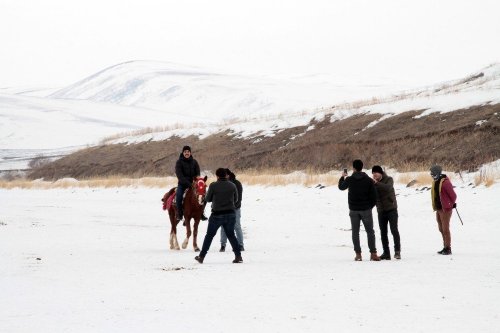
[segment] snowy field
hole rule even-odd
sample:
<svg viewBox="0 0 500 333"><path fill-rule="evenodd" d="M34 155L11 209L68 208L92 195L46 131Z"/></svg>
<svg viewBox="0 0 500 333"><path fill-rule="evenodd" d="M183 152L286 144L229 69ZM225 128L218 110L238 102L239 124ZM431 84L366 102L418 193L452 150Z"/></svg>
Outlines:
<svg viewBox="0 0 500 333"><path fill-rule="evenodd" d="M297 186L275 187L245 186L241 221L246 238L243 264L232 264L233 252L219 253L219 234L215 240L203 266L195 262L192 247L179 251L169 250L169 223L159 201L165 190L142 188L39 190L0 190L0 332L307 332L497 332L500 324L500 268L498 238L500 227L498 204L500 185L474 188L457 182L458 208L465 223L462 227L455 213L452 218L452 256L441 256L435 253L443 247L431 207L429 192L397 186L402 244L402 261L368 262L366 234L361 232L364 261L355 263L347 207L347 194L332 186L322 189ZM207 223L202 221L198 240L201 246ZM380 233L376 226L377 246L381 254ZM184 239L182 227L179 242Z"/></svg>

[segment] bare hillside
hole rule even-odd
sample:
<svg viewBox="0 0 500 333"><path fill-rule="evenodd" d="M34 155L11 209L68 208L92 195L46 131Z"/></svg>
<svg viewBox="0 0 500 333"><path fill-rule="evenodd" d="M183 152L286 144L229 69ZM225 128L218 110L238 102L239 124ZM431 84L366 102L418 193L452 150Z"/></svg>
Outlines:
<svg viewBox="0 0 500 333"><path fill-rule="evenodd" d="M200 162L202 169L211 170L223 166L239 170L277 168L286 171L306 169L331 170L349 166L353 158L361 158L369 165L380 164L401 169L422 169L433 163L440 163L453 170L473 170L483 164L500 158L499 130L500 126L500 104L474 107L445 113L433 113L421 116L424 111L405 112L378 122L383 116L379 114L356 115L337 121L326 118L321 121L312 121L307 125L285 129L272 136L259 135L248 138L240 138L235 134L228 131L211 135L202 139L192 136L186 138L172 137L163 141L151 141L134 144L119 144L103 145L82 150L34 170L29 174L30 178L56 179L65 177L84 178L115 175L142 176L146 175L159 176L171 175L182 146L188 144L192 146L195 158Z"/></svg>

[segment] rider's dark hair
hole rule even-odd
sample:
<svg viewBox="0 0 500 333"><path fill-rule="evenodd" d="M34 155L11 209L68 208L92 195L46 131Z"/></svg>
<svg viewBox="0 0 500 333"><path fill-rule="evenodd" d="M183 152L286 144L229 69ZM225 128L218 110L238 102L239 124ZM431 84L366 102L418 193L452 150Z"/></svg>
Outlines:
<svg viewBox="0 0 500 333"><path fill-rule="evenodd" d="M216 176L219 178L226 178L227 175L226 170L225 168L218 168L216 171Z"/></svg>

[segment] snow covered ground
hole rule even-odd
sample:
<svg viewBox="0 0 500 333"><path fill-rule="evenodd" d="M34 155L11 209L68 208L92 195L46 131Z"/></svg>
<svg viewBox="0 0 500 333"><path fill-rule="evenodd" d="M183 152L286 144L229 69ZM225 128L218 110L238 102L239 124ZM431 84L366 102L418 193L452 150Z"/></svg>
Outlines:
<svg viewBox="0 0 500 333"><path fill-rule="evenodd" d="M497 236L500 232L500 221L498 209L499 185L474 188L466 182L455 181L459 210L465 225L460 224L455 213L452 218L452 257L435 254L442 246L430 202L430 192L397 185L402 245L402 261L368 262L366 233L360 232L365 261L354 262L347 206L347 194L332 186L321 189L293 185L281 187L245 186L242 214L246 248L243 265L232 264L232 252L219 253L218 235L202 266L194 261L193 247L179 251L170 250L168 242L169 224L159 201L165 190L142 188L30 190L0 190L0 314L0 332L171 332L466 332L497 332L500 324L500 268ZM202 242L207 223L202 221L198 242ZM380 234L376 227L377 247L381 251Z"/></svg>

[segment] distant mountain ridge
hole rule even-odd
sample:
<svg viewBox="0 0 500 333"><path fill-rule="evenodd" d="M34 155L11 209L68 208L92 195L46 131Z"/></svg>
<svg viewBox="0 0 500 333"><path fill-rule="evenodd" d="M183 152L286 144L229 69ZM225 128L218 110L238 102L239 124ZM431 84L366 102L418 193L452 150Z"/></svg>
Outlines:
<svg viewBox="0 0 500 333"><path fill-rule="evenodd" d="M370 87L341 87L325 83L323 78L317 80L311 79L306 82L258 77L224 74L193 67L166 62L148 61L131 61L112 66L58 91L48 96L50 98L81 99L161 110L197 117L201 120L218 121L225 119L240 118L244 116L263 116L305 110L332 105L338 102L371 96L392 91L397 88L392 86Z"/></svg>

